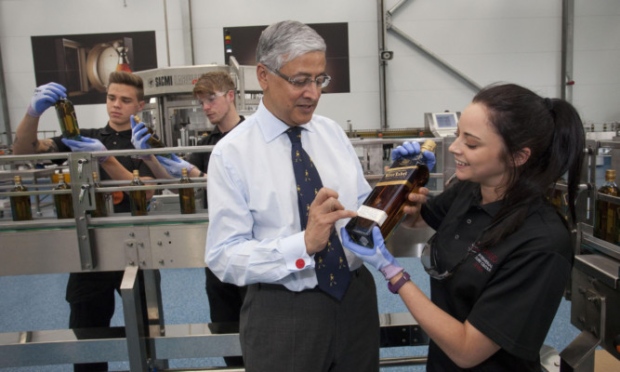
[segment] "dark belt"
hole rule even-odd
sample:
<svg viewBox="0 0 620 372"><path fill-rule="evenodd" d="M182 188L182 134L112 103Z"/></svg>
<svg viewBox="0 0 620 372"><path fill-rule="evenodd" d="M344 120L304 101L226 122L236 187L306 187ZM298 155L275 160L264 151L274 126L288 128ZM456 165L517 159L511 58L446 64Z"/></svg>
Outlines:
<svg viewBox="0 0 620 372"><path fill-rule="evenodd" d="M293 292L287 288L283 285L279 284L263 283L257 283L258 289L267 289L280 290L284 291ZM358 278L361 274L363 266L355 270L351 271L351 280ZM317 287L312 288L299 291L295 291L296 293L317 292L324 292Z"/></svg>

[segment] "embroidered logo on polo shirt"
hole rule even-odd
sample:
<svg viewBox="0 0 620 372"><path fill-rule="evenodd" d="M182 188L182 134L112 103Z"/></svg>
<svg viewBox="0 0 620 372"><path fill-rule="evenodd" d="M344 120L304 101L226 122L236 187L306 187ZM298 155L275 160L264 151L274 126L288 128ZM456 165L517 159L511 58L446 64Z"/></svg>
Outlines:
<svg viewBox="0 0 620 372"><path fill-rule="evenodd" d="M497 263L498 259L496 255L492 251L488 250L484 250L475 255L475 262L474 267L480 272L486 271L487 272L491 272L493 268L495 263Z"/></svg>

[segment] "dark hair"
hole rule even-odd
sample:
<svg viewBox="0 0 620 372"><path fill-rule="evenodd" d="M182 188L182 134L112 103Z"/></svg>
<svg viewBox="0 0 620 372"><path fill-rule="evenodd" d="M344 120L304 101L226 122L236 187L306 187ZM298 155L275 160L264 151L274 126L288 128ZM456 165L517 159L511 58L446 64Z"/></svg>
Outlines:
<svg viewBox="0 0 620 372"><path fill-rule="evenodd" d="M130 73L122 71L115 71L110 73L108 82L108 86L111 84L119 84L128 85L136 88L136 93L138 101L144 101L144 90L143 81L141 77L137 75Z"/></svg>
<svg viewBox="0 0 620 372"><path fill-rule="evenodd" d="M235 90L235 84L229 73L225 71L212 71L201 75L197 81L194 86L193 91L194 96L197 96L199 94L213 94L217 92L227 92L231 90Z"/></svg>
<svg viewBox="0 0 620 372"><path fill-rule="evenodd" d="M579 185L584 156L585 142L585 135L582 122L576 109L567 101L555 98L544 98L526 88L513 84L490 85L477 93L472 102L484 105L488 112L490 122L504 142L505 152L502 160L509 166L510 176L504 191L504 204L493 221L503 221L490 230L481 243L483 247L491 246L510 234L520 227L527 215L532 202L550 195L552 185L568 172L568 204L571 224L576 224L575 201ZM524 148L530 148L530 155L527 161L519 167L515 166L515 156Z"/></svg>

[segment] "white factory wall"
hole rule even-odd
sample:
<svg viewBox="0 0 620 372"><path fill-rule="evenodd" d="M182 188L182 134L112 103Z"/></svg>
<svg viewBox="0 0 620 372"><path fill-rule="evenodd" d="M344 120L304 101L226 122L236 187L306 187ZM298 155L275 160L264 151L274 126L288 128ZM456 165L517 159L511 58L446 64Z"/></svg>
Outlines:
<svg viewBox="0 0 620 372"><path fill-rule="evenodd" d="M36 0L0 0L0 40L11 128L15 128L23 116L35 85L30 37L47 35L149 31L156 31L158 67L186 65L183 26L189 24L182 17L182 4L191 4L194 64L224 63L222 27L265 25L284 19L294 19L307 23L346 22L349 27L349 44L351 92L323 95L317 113L334 118L344 127L347 120L352 120L355 129L380 129L378 41L378 2L374 0L315 0L311 2L292 0ZM480 86L499 81L522 84L546 96L557 97L561 95L561 28L562 0L539 0L410 0L391 18L393 24ZM598 123L620 121L620 106L617 101L620 80L620 0L575 0L574 68L572 98L586 122ZM394 52L394 59L387 64L388 125L391 129L422 126L424 111L462 110L475 94L474 90L432 62L389 31L386 35L386 49ZM105 105L77 105L80 127L101 127L106 119ZM57 122L52 112L43 115L40 130L57 130ZM385 9L392 9L399 0L385 0Z"/></svg>

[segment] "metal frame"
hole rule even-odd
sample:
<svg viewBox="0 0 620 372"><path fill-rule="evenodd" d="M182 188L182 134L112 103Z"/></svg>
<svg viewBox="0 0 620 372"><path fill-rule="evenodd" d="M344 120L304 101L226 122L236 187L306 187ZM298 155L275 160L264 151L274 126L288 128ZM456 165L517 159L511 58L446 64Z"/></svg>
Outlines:
<svg viewBox="0 0 620 372"><path fill-rule="evenodd" d="M596 183L596 158L601 147L611 148L613 152L620 151L620 141L606 141L586 140L586 157L583 178L587 183L581 189L585 191L578 200L578 205L583 213L579 215L579 223L576 236L576 253L569 293L571 304L571 323L582 332L560 353L560 372L585 371L593 371L595 367L594 351L601 346L616 358L620 360L620 353L614 343L614 337L620 336L620 319L617 315L617 311L620 307L620 246L596 238L593 234L597 201L601 200L620 205L620 198L599 193Z"/></svg>
<svg viewBox="0 0 620 372"><path fill-rule="evenodd" d="M87 211L92 209L95 189L89 176L98 167L97 158L103 156L158 154L169 152L170 148L143 150L112 150L104 152L10 156L0 157L0 163L46 160L51 158L68 159L75 212L75 220L63 220L39 218L32 221L6 222L0 220L0 234L3 244L0 251L4 259L0 261L0 275L17 275L124 270L121 292L126 327L88 330L67 330L0 333L0 368L7 367L128 360L132 371L162 370L168 368L168 359L214 357L239 355L241 351L237 333L227 334L214 334L212 330L219 324L199 324L165 325L158 270L169 268L193 268L204 267L204 250L208 220L206 212L190 215L155 213L140 217L114 213L112 217L91 218ZM428 337L409 313L381 314L381 347L428 345ZM204 187L205 179L195 179L191 185L181 184L174 180L154 180L141 187L127 185L128 181L102 181L106 191L127 191L138 188L157 189L188 187ZM384 159L383 145L387 143L399 144L407 139L389 140L365 140L361 142L364 151L371 151L371 156L379 158L379 165ZM382 365L407 365L425 363L426 357L406 357L381 360ZM438 169L448 169L454 165L444 166L442 162L447 146L442 146L444 139L438 139ZM194 147L174 148L185 153L211 151L214 146ZM59 192L42 188L24 194L53 194ZM416 249L395 251L395 255L415 255ZM444 178L444 172L432 173L432 178ZM380 174L368 174L369 181L380 178ZM3 190L0 195L7 196L20 194ZM50 245L49 240L64 242ZM411 239L407 231L403 240Z"/></svg>
<svg viewBox="0 0 620 372"><path fill-rule="evenodd" d="M393 58L393 53L386 48L386 33L390 32L453 76L475 92L481 90L482 86L450 64L394 25L393 19L404 4L411 0L401 0L386 12L384 0L377 0L378 13L378 28L379 34L378 41L379 59L380 129L389 129L387 103L387 91L386 76L387 62ZM573 72L574 16L575 11L574 0L562 0L562 7L561 75L560 80L562 85L561 98L572 101Z"/></svg>
<svg viewBox="0 0 620 372"><path fill-rule="evenodd" d="M76 220L39 219L17 222L0 222L1 248L0 275L21 275L51 273L125 270L121 292L125 314L125 328L95 329L91 334L67 330L0 333L0 367L130 360L131 370L165 369L169 359L238 355L240 348L237 334L212 334L213 324L165 325L157 270L169 268L204 267L204 250L208 220L206 212L193 215L153 213L147 216L134 217L121 214L108 218L92 218L86 213L92 205L85 202L87 193L94 193L94 188L83 186L93 181L86 176L97 166L96 158L103 152L0 157L0 162L20 162L63 157L69 159ZM586 209L600 199L620 203L620 199L596 193L596 154L601 146L620 150L620 142L588 140L586 166L578 200L580 224L576 232L576 256L570 293L572 303L571 322L583 332L560 354L563 371L592 371L593 351L601 345L616 357L612 337L620 333L620 318L613 316L620 305L618 294L620 247L597 239L592 234L593 210ZM426 345L429 339L409 313L381 314L381 347ZM423 241L429 237L425 231L399 228L387 244L395 256L419 256ZM406 139L360 140L351 141L366 156L380 159L367 160L375 165L367 177L371 183L380 178L381 166L385 159L384 144L401 144ZM453 138L437 138L437 170L431 176L438 193L454 170L453 160L446 151ZM189 187L204 187L204 179L196 179L190 186L178 183L174 180L156 180L141 187L149 189ZM425 357L381 359L382 366L408 365L424 363ZM139 155L151 153L164 153L170 149L107 151L106 155ZM106 181L106 191L126 191L138 188L125 182ZM183 152L211 151L213 146L178 148ZM34 195L54 192L42 189L26 192ZM85 360L94 350L98 350L95 360ZM47 244L51 239L64 242L57 245ZM4 187L0 195L20 194L7 192ZM83 230L89 235L83 240Z"/></svg>

